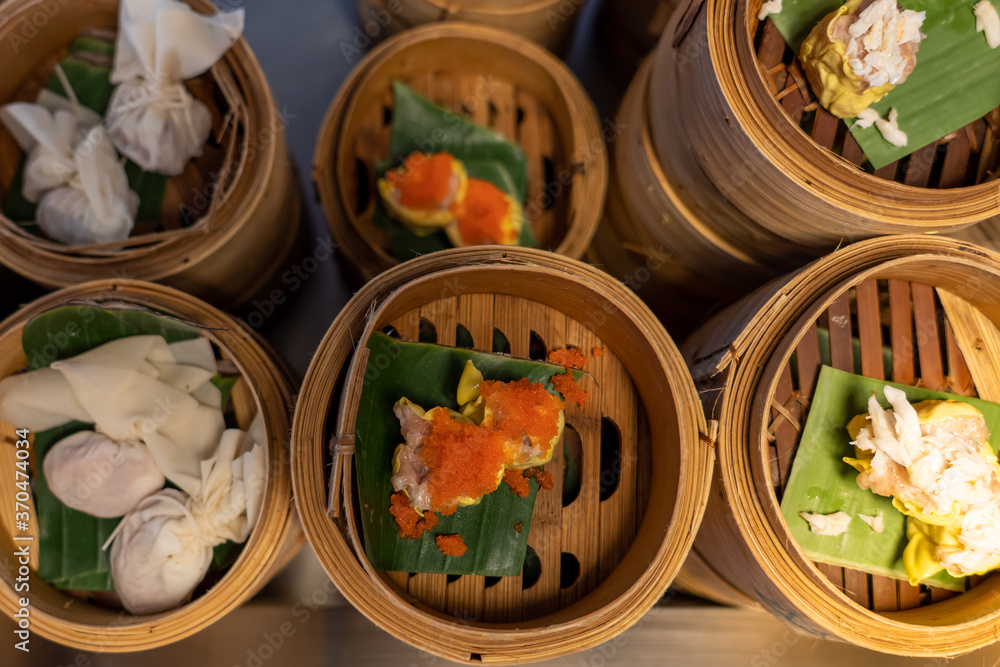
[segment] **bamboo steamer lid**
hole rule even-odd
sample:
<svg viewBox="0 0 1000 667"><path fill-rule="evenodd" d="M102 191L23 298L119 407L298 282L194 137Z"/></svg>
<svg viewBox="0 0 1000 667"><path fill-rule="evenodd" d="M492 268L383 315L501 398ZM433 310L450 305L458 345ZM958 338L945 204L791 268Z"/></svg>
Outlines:
<svg viewBox="0 0 1000 667"><path fill-rule="evenodd" d="M858 363L864 376L884 377L883 343L892 349L892 380L998 401L1000 396L995 360L1000 341L996 326L1000 321L1000 255L960 241L929 236L893 236L857 243L772 282L713 318L687 341L684 350L710 420L717 422L717 489L712 494L696 543L699 553L721 576L793 627L815 636L845 641L874 650L908 656L955 656L993 643L1000 614L999 577L973 578L972 587L961 595L814 563L801 551L782 517L776 492L787 478L819 366L818 326L828 328L831 365L849 371ZM852 336L858 340L857 352L852 351Z"/></svg>
<svg viewBox="0 0 1000 667"><path fill-rule="evenodd" d="M609 640L637 621L659 598L678 573L690 547L708 489L712 457L693 386L664 330L635 296L611 278L577 261L529 249L463 248L407 261L367 284L337 317L317 351L303 386L293 428L293 486L306 533L326 571L349 601L381 628L419 648L457 662L511 664L562 656ZM556 475L556 489L539 495L528 543L537 551L543 567L537 583L525 589L521 577L505 577L489 587L483 577L465 575L450 583L445 575L376 572L367 561L354 511L351 429L367 359L364 343L370 333L391 325L405 339L416 340L421 319L434 326L439 344L454 344L457 325L465 325L474 341L490 341L495 327L508 338L513 356L527 357L532 336L550 349L571 343L589 351L591 346L605 347L607 353L591 362L596 386L616 388L593 395L586 408L567 407L567 432L580 436L584 473L578 497L563 508L561 500L562 475ZM600 502L599 430L606 419L619 429L622 460L617 492ZM579 576L561 588L562 551L572 555L579 564ZM563 447L557 447L551 468L559 471Z"/></svg>
<svg viewBox="0 0 1000 667"><path fill-rule="evenodd" d="M770 21L762 29L756 17L760 0L692 0L678 15L672 32L668 29L658 48L652 74L652 99L661 100L670 95L663 88L671 78L662 71L675 66L679 106L677 115L659 107L660 128L654 127L654 135L667 132L669 124L680 122L689 138L694 159L732 206L771 231L806 248L834 249L843 240L855 240L883 234L955 231L979 221L995 218L1000 207L1000 194L991 182L953 188L943 180L939 188L922 187L929 175L912 168L894 181L895 166L890 174L870 175L856 166L860 154L837 155L825 146L833 144L836 119L819 109L811 137L797 126L803 103L794 109L783 94L799 95L799 88L789 73L789 90L772 91L773 82L764 71L773 64L760 62L754 39L761 28L770 40L776 33ZM780 60L783 48L771 48Z"/></svg>
<svg viewBox="0 0 1000 667"><path fill-rule="evenodd" d="M202 155L189 162L183 175L168 180L163 231L134 236L122 243L69 247L30 233L0 214L0 263L51 290L94 279L125 278L163 282L211 301L222 308L234 308L246 302L262 290L295 249L300 232L300 198L286 150L284 125L263 73L246 41L241 38L207 74L187 84L193 95L208 106L213 116L213 131ZM97 0L86 3L61 3L53 12L53 3L42 0L8 0L0 9L0 59L5 63L0 79L0 104L15 100L32 101L58 63L63 60L73 39L87 30L115 31L119 4L114 0ZM9 132L0 124L0 190L9 188L22 153ZM218 11L208 0L190 0L189 4L202 14ZM190 227L181 227L181 210L197 220ZM246 266L260 267L247 272Z"/></svg>
<svg viewBox="0 0 1000 667"><path fill-rule="evenodd" d="M4 516L0 517L0 542L3 546L0 579L0 609L11 618L20 607L19 598L26 595L30 599L31 631L52 641L83 650L103 652L123 652L144 650L171 644L211 625L252 597L293 557L305 541L292 503L286 435L289 429L294 390L289 374L272 350L240 321L191 296L163 286L136 281L108 280L81 284L52 293L29 304L0 323L0 376L5 377L25 369L27 362L21 346L21 329L35 316L62 305L118 303L141 307L196 324L242 375L231 396L240 426L245 429L260 410L268 440L266 447L268 474L260 516L236 563L209 590L184 606L157 614L139 616L73 596L42 581L37 574L37 524L32 501L30 524L36 539L29 543L32 557L28 592L15 592L18 561L14 549L26 543L15 540L14 514L15 482L13 473L0 480ZM17 425L0 423L0 467L13 471Z"/></svg>
<svg viewBox="0 0 1000 667"><path fill-rule="evenodd" d="M603 206L608 176L606 149L594 106L573 74L559 60L528 40L496 29L464 23L429 24L404 32L373 49L345 80L326 115L317 142L313 177L328 223L350 271L359 282L367 281L398 262L389 253L386 235L372 224L376 193L374 163L387 155L391 128L392 80L402 80L418 92L499 132L519 144L528 157L529 194L525 207L526 219L531 222L540 246L573 258L581 258L591 242Z"/></svg>
<svg viewBox="0 0 1000 667"><path fill-rule="evenodd" d="M457 21L479 24L502 29L529 39L554 52L561 53L568 49L576 22L588 0L358 0L357 4L365 35L377 39L384 33L391 34L426 23Z"/></svg>

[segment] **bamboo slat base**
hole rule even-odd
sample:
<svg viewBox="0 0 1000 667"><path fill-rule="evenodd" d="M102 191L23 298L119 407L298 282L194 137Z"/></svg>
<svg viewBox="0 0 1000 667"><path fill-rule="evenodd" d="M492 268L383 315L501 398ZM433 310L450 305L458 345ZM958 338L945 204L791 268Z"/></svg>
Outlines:
<svg viewBox="0 0 1000 667"><path fill-rule="evenodd" d="M408 261L371 282L348 304L321 344L305 381L293 430L293 483L306 531L324 567L348 600L388 632L431 653L466 663L485 662L503 664L534 661L571 653L619 634L652 605L678 573L693 537L687 522L695 518L707 493L711 450L694 394L684 373L675 377L668 338L647 308L612 278L576 261L537 251L465 248ZM542 561L541 578L526 589L524 579L378 572L367 562L353 492L353 459L336 444L349 441L367 359L363 344L371 332L385 329L411 341L432 331L439 343L454 344L459 325L467 329L476 347L490 350L494 329L504 333L514 355L540 357L544 351L568 344L607 350L591 362L590 400L585 408L567 407L566 443L579 443L583 477L579 494L564 506L559 487L539 494L529 542ZM599 454L609 439L621 442L619 464ZM561 445L548 467L559 480Z"/></svg>
<svg viewBox="0 0 1000 667"><path fill-rule="evenodd" d="M770 284L714 317L688 340L684 350L709 417L719 422L717 484L696 542L698 553L723 577L793 627L816 636L846 641L874 650L908 656L956 656L993 643L1000 614L999 577L973 578L967 591L958 595L812 563L796 544L781 515L779 501L815 385L821 354L818 327L829 330L829 362L840 369L860 369L862 374L967 395L993 396L998 384L988 352L1000 344L996 323L1000 323L1000 255L950 239L924 236L894 236L854 244ZM892 349L891 368L884 368L883 346Z"/></svg>

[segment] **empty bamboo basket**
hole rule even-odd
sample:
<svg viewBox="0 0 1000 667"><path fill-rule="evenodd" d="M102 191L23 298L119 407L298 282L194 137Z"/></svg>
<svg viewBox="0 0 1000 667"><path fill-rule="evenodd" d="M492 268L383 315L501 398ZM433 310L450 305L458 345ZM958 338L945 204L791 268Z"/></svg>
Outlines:
<svg viewBox="0 0 1000 667"><path fill-rule="evenodd" d="M293 427L293 486L306 533L326 571L349 601L384 630L428 652L465 663L513 664L561 656L606 641L629 627L661 597L686 558L708 490L712 456L693 386L668 336L641 302L612 278L576 261L535 250L494 248L453 249L404 263L367 284L338 316L319 347L304 382ZM533 585L518 576L489 581L484 577L378 572L367 561L356 515L352 455L339 444L350 440L339 430L355 411L368 355L358 354L370 334L391 326L405 340L417 340L419 331L434 328L438 344L455 344L458 327L467 329L477 349L490 350L494 329L506 335L512 356L526 357L569 344L607 349L592 362L591 398L585 409L567 405L565 437L580 441L583 475L578 496L563 507L561 472L556 472L555 489L539 494L528 543L541 559L541 575ZM600 492L602 424L606 439L617 433L621 464L616 490L602 501ZM558 445L548 470L561 471L563 447Z"/></svg>
<svg viewBox="0 0 1000 667"><path fill-rule="evenodd" d="M995 361L1000 342L1000 255L952 239L923 236L895 236L856 243L770 284L716 316L690 338L684 350L710 420L717 421L717 492L712 493L696 546L706 562L724 578L792 626L815 636L846 641L869 649L909 656L956 656L992 643L1000 613L1000 577L971 577L972 586L960 594L812 562L799 547L781 513L778 500L788 478L825 347L831 366L872 377L995 401L1000 400ZM891 351L891 363L883 361L884 347Z"/></svg>
<svg viewBox="0 0 1000 667"><path fill-rule="evenodd" d="M223 308L234 308L255 296L293 253L299 232L300 199L285 146L284 121L277 109L263 73L245 40L241 38L208 73L187 83L193 96L206 104L213 114L213 131L202 155L189 163L183 174L168 180L160 229L137 227L126 242L90 246L65 246L32 233L0 214L0 263L50 289L96 279L125 278L162 282L206 299ZM65 56L73 39L91 30L111 35L117 26L118 4L115 0L58 4L37 0L9 0L0 7L0 58L5 64L0 79L0 102L32 101ZM11 187L22 154L8 131L0 125L0 194ZM191 6L203 13L218 11L208 0L190 0Z"/></svg>
<svg viewBox="0 0 1000 667"><path fill-rule="evenodd" d="M479 24L502 29L531 40L556 53L561 53L568 49L577 20L588 0L357 0L363 35L376 40L383 34L392 35L402 30L433 22L459 21Z"/></svg>
<svg viewBox="0 0 1000 667"><path fill-rule="evenodd" d="M653 64L650 92L654 141L661 156L676 145L671 136L680 126L690 140L689 157L715 185L718 191L697 193L711 200L721 194L732 207L771 232L816 254L842 243L883 234L951 231L998 216L1000 194L994 184L986 182L996 157L995 121L982 120L870 175L857 166L865 159L844 124L816 104L796 60L770 21L757 21L761 0L695 0L686 7L658 47ZM676 91L669 86L676 79Z"/></svg>
<svg viewBox="0 0 1000 667"><path fill-rule="evenodd" d="M305 541L292 502L287 445L291 409L294 404L292 382L272 352L239 321L193 297L166 287L137 281L113 280L91 282L61 290L31 303L0 323L0 378L25 370L27 363L21 344L22 328L35 316L65 304L140 307L204 327L204 335L209 338L223 359L232 362L241 375L231 395L239 424L243 429L261 411L268 440L266 444L268 475L259 519L236 562L219 581L189 603L171 611L135 617L103 598L76 597L37 578L37 549L32 546L28 593L14 591L19 559L13 554L25 532L14 527L16 486L13 473L0 478L0 542L3 546L0 579L0 609L11 618L20 608L19 597L27 595L30 601L30 631L58 643L88 651L119 652L143 650L171 644L211 625L249 599L292 557ZM11 472L15 467L15 425L0 422L0 466ZM38 525L34 518L34 502L31 506L30 544L36 545ZM41 464L31 458L32 469Z"/></svg>
<svg viewBox="0 0 1000 667"><path fill-rule="evenodd" d="M595 109L577 79L559 60L524 38L487 27L463 23L425 25L395 36L372 51L354 70L341 87L324 120L317 143L313 176L330 229L353 276L363 283L398 262L389 254L387 236L372 224L376 195L374 163L388 155L392 109L391 81L400 80L428 98L497 131L521 146L528 158L529 191L525 209L526 220L531 223L540 247L579 259L590 245L604 203L608 174L606 151Z"/></svg>

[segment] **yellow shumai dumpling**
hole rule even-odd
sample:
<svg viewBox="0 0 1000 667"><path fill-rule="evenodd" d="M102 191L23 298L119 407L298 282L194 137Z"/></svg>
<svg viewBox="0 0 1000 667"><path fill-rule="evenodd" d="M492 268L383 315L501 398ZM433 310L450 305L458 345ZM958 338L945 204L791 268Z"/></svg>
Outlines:
<svg viewBox="0 0 1000 667"><path fill-rule="evenodd" d="M818 23L803 42L799 54L803 70L821 105L840 118L854 117L882 98L897 85L903 81L915 65L915 55L921 36L919 28L923 21L923 13L899 9L894 0L850 0ZM882 45L880 49L872 45L873 39ZM882 58L866 58L871 52ZM866 27L866 31L853 34Z"/></svg>
<svg viewBox="0 0 1000 667"><path fill-rule="evenodd" d="M387 171L385 177L378 180L377 186L382 199L391 215L417 234L427 235L446 227L454 221L453 205L465 199L468 183L468 177L463 163L447 153L426 154L415 152L406 158L401 167Z"/></svg>

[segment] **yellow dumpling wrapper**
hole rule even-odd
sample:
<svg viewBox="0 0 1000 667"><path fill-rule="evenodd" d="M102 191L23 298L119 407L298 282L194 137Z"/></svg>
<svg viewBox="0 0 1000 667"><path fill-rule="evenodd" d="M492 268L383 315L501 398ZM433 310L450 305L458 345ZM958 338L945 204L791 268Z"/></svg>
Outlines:
<svg viewBox="0 0 1000 667"><path fill-rule="evenodd" d="M910 584L914 586L944 569L935 556L937 547L942 544L961 547L955 536L955 532L960 526L948 527L928 524L911 517L907 520L906 531L908 542L903 554L904 566Z"/></svg>
<svg viewBox="0 0 1000 667"><path fill-rule="evenodd" d="M454 214L450 208L437 208L429 210L419 210L405 206L397 200L393 187L384 176L377 181L377 187L384 204L392 216L417 235L422 236L430 235L454 223ZM462 201L466 194L468 186L468 176L464 164L455 158L451 158L451 172L459 179L454 200L458 202Z"/></svg>
<svg viewBox="0 0 1000 667"><path fill-rule="evenodd" d="M820 104L834 115L843 118L855 117L862 111L885 96L896 84L888 83L880 86L865 88L866 84L854 72L848 62L845 45L832 37L833 24L839 18L855 13L863 0L851 0L828 15L816 25L801 45L799 56L803 69L818 98Z"/></svg>
<svg viewBox="0 0 1000 667"><path fill-rule="evenodd" d="M422 407L404 397L397 401L399 405L409 406L413 412L423 419L431 422L438 411L447 410L456 421L467 423L476 423L467 416L444 407L435 407L425 411ZM394 451L392 469L393 475L398 474L400 467L400 455L405 445L400 443ZM478 504L482 500L482 496L474 498L463 496L458 499L457 504L461 506L469 506ZM498 469L497 480L497 485L504 475L504 467ZM412 497L408 489L402 489L408 498ZM420 515L424 514L421 509L413 507Z"/></svg>
<svg viewBox="0 0 1000 667"><path fill-rule="evenodd" d="M956 539L961 530L962 515L958 502L954 503L948 514L925 513L922 506L893 497L891 502L895 508L907 517L906 531L908 542L903 554L905 571L911 585L915 585L946 568L935 557L939 547L961 550L965 547ZM913 405L921 424L963 417L982 417L982 413L970 404L952 400L926 400ZM844 461L861 473L869 472L872 468L873 453L855 448L855 457L843 457ZM870 423L867 414L856 415L846 427L853 441L861 430ZM984 459L993 464L1000 476L997 457L989 443L983 443L980 452ZM1000 566L1000 557L993 565L973 574L981 574ZM966 576L959 573L952 576Z"/></svg>

